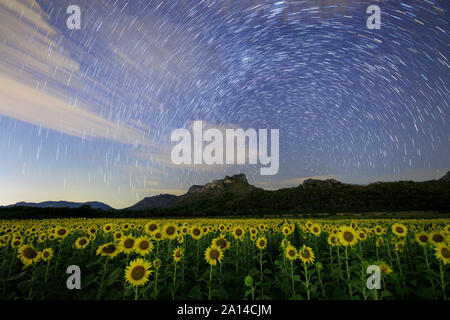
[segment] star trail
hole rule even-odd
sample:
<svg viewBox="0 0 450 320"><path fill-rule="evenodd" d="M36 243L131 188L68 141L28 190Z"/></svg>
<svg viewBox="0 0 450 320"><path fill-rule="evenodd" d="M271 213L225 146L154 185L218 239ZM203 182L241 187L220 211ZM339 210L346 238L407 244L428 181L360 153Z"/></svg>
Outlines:
<svg viewBox="0 0 450 320"><path fill-rule="evenodd" d="M307 177L332 177L344 182L364 184L379 181L435 179L450 169L449 68L448 1L355 1L345 0L265 1L261 0L187 1L64 1L0 0L0 206L22 201L64 200L75 201L102 201L116 208L126 207L147 196L163 193L182 194L191 184L202 184L227 175L244 172L252 184L269 189L297 185ZM177 166L170 162L170 131L188 127L196 120L201 120L213 127L271 129L280 129L280 171L273 177L259 176L259 168L250 165L198 166ZM80 6L81 29L67 29L67 7L73 4ZM381 29L368 29L366 8L377 4L381 10Z"/></svg>

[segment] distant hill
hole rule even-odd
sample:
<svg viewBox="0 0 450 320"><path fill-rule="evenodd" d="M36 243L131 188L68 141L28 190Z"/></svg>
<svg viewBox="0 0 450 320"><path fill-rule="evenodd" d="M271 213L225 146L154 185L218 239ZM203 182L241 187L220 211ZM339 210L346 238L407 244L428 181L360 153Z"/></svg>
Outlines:
<svg viewBox="0 0 450 320"><path fill-rule="evenodd" d="M450 182L450 171L446 173L443 177L439 179L439 181Z"/></svg>
<svg viewBox="0 0 450 320"><path fill-rule="evenodd" d="M108 205L101 202L95 202L97 201L90 202L80 203L64 201L46 201L38 203L24 202L19 202L15 204L11 205L5 206L6 208L19 206L24 207L50 208L79 208L84 206L88 206L95 210L99 209L107 211L114 209Z"/></svg>
<svg viewBox="0 0 450 320"><path fill-rule="evenodd" d="M390 211L450 211L450 173L447 173L442 179L419 182L409 181L387 182L377 182L365 186L342 183L334 179L319 180L315 179L308 179L298 186L271 191L258 188L250 184L244 174L236 175L219 180L215 180L202 186L198 185L191 186L186 194L180 196L168 195L162 195L146 198L127 210L147 211L149 215L241 215L291 213L326 213L349 212Z"/></svg>
<svg viewBox="0 0 450 320"><path fill-rule="evenodd" d="M130 207L125 209L126 210L144 210L156 208L164 208L169 207L175 203L179 198L179 197L174 195L168 194L161 194L159 195L145 198L134 205Z"/></svg>
<svg viewBox="0 0 450 320"><path fill-rule="evenodd" d="M248 192L257 188L249 184L247 178L244 174L239 174L231 177L227 176L223 179L213 181L204 185L195 185L191 186L186 194L178 196L167 194L162 194L155 196L147 197L125 210L145 210L159 208L165 208L189 205L196 207L198 206L200 202L207 201L205 202L211 201L214 197L218 197L222 198L228 194L232 194L233 198L245 196Z"/></svg>
<svg viewBox="0 0 450 320"><path fill-rule="evenodd" d="M116 210L105 204L98 202L77 203L64 201L33 203L20 202L14 205L1 208L0 218L5 217L64 217L130 217L193 216L241 216L291 214L324 214L378 212L408 212L413 211L450 213L450 171L440 179L420 182L408 181L386 182L378 182L367 185L356 185L343 183L334 179L319 180L315 179L308 179L298 186L271 191L258 188L250 184L244 174L236 175L213 181L204 185L192 185L185 194L180 196L165 194L145 198L129 208Z"/></svg>

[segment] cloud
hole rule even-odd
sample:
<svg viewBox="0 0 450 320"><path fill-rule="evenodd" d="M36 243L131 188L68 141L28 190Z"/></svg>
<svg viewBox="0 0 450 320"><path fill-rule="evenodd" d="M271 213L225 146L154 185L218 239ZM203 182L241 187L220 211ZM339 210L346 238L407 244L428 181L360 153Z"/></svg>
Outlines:
<svg viewBox="0 0 450 320"><path fill-rule="evenodd" d="M75 106L69 104L65 101L48 93L42 92L4 75L0 74L0 114L23 121L42 126L73 136L86 139L93 138L100 138L107 139L127 144L137 144L147 146L151 146L152 144L143 133L130 126L113 122Z"/></svg>
<svg viewBox="0 0 450 320"><path fill-rule="evenodd" d="M100 138L127 144L150 146L157 145L145 134L151 131L145 124L131 121L127 123L114 122L99 115L99 110L103 107L101 97L96 96L97 103L78 96L71 98L71 90L79 90L89 84L106 89L102 84L80 73L80 65L70 57L70 48L76 46L71 40L63 37L59 31L49 24L49 17L34 0L8 1L0 0L0 19L4 27L0 28L0 114L16 119L44 127L73 136L85 139Z"/></svg>

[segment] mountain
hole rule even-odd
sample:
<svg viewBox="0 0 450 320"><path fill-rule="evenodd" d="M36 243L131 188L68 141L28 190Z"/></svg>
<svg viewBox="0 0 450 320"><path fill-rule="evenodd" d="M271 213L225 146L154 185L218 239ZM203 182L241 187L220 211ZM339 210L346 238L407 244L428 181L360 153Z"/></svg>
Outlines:
<svg viewBox="0 0 450 320"><path fill-rule="evenodd" d="M169 194L162 194L155 196L145 198L134 205L125 209L126 210L145 210L159 208L166 208L183 205L186 205L193 202L198 203L203 197L206 202L217 196L223 197L229 194L240 195L244 195L249 191L254 189L255 187L249 184L245 174L237 174L239 175L227 176L224 179L214 180L210 183L203 185L194 185L189 188L188 192L180 196L177 196Z"/></svg>
<svg viewBox="0 0 450 320"><path fill-rule="evenodd" d="M448 172L442 179L420 182L408 181L386 182L377 182L367 185L356 185L343 183L334 179L319 180L315 179L308 179L298 186L271 191L258 188L250 184L244 174L236 175L213 181L204 185L192 185L186 194L179 196L162 195L145 199L129 209L142 211L142 215L173 215L241 215L264 214L293 213L326 213L349 212L390 211L450 211L450 176Z"/></svg>
<svg viewBox="0 0 450 320"><path fill-rule="evenodd" d="M443 177L439 179L439 181L448 182L450 182L450 171L448 171Z"/></svg>
<svg viewBox="0 0 450 320"><path fill-rule="evenodd" d="M168 194L161 194L159 195L145 198L134 205L130 207L125 209L126 210L143 210L157 208L164 208L169 207L175 203L179 198L179 197L174 195Z"/></svg>
<svg viewBox="0 0 450 320"><path fill-rule="evenodd" d="M62 201L47 201L38 203L24 202L19 202L15 204L4 207L15 207L19 206L26 207L49 208L79 208L83 206L89 206L95 210L99 209L107 211L115 209L101 202L97 202L97 201L81 203Z"/></svg>

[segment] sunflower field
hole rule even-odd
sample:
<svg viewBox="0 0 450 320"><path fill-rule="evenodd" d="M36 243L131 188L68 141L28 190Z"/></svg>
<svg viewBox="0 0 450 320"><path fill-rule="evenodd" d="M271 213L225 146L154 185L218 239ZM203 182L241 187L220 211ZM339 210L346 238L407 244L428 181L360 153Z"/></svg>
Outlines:
<svg viewBox="0 0 450 320"><path fill-rule="evenodd" d="M377 220L373 219L359 220L309 220L281 219L81 219L0 220L0 299L106 299L111 300L152 299L275 300L298 299L445 299L450 298L448 265L450 261L450 219ZM79 266L81 282L81 289L68 289L68 266ZM380 289L368 289L368 266L376 266L380 275Z"/></svg>

